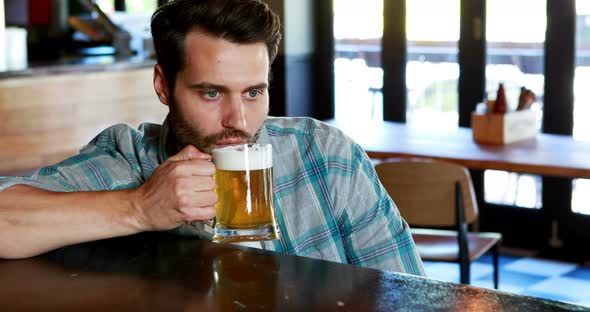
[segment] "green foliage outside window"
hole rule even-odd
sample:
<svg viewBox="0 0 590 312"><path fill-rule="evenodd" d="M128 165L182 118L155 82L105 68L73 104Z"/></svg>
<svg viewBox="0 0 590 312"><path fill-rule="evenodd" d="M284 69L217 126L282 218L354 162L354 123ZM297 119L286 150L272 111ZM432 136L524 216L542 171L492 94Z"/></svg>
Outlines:
<svg viewBox="0 0 590 312"><path fill-rule="evenodd" d="M458 104L458 96L457 92L458 88L457 80L441 80L433 83L426 87L425 91L420 96L417 100L414 107L416 109L425 108L438 110L444 112L456 112Z"/></svg>
<svg viewBox="0 0 590 312"><path fill-rule="evenodd" d="M156 10L157 6L157 0L126 0L125 4L126 6L126 11L129 13L152 13ZM114 0L95 0L96 4L105 12L110 12L114 10Z"/></svg>
<svg viewBox="0 0 590 312"><path fill-rule="evenodd" d="M152 13L156 10L157 6L157 0L126 0L126 8L127 12L132 13Z"/></svg>

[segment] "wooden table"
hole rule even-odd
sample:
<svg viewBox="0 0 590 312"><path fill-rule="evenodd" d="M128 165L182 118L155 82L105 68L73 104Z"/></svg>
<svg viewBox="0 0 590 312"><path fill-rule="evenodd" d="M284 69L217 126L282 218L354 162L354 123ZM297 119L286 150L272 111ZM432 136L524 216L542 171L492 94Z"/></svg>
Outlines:
<svg viewBox="0 0 590 312"><path fill-rule="evenodd" d="M388 122L360 123L344 122L329 120L329 124L341 129L363 147L372 158L410 157L429 158L437 159L460 164L472 169L491 169L551 176L582 178L590 178L590 142L576 141L572 137L560 135L538 134L536 138L505 145L481 145L473 142L471 128L458 128L450 130L439 130L412 128L402 123Z"/></svg>
<svg viewBox="0 0 590 312"><path fill-rule="evenodd" d="M192 238L167 235L163 233L145 233L137 235L71 246L29 260L0 260L0 311L275 311L455 311L590 311L586 308L557 302L422 278L312 259L223 244L217 244Z"/></svg>

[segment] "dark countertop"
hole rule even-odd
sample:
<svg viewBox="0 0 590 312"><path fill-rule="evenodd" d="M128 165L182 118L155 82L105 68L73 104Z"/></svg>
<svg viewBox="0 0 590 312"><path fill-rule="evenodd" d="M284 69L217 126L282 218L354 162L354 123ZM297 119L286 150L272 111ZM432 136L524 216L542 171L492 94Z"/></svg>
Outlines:
<svg viewBox="0 0 590 312"><path fill-rule="evenodd" d="M120 310L141 311L240 311L244 310L269 311L482 311L590 311L588 308L547 300L432 280L426 278L380 271L307 258L292 256L238 246L213 243L193 238L166 235L162 233L146 233L137 235L71 246L35 258L24 260L0 260L0 311L103 311Z"/></svg>
<svg viewBox="0 0 590 312"><path fill-rule="evenodd" d="M109 71L129 70L154 67L156 60L147 56L117 57L109 55L103 55L101 56L75 57L70 57L59 60L43 62L30 63L27 68L20 70L16 70L0 71L0 80L5 79L32 77L78 73Z"/></svg>

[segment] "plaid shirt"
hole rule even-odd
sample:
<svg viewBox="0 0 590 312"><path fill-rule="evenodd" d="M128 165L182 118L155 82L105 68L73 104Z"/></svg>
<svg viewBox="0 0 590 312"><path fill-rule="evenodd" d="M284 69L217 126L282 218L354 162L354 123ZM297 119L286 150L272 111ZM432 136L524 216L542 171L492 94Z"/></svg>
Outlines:
<svg viewBox="0 0 590 312"><path fill-rule="evenodd" d="M338 130L323 123L309 118L280 118L268 117L260 132L258 143L268 143L273 144L275 203L281 239L262 243L265 249L291 254L393 271L424 275L423 268L407 224L401 217L396 207L382 186L366 153L354 142ZM44 167L28 177L0 177L0 191L16 184L26 184L43 189L60 192L114 190L138 187L147 180L158 166L169 157L167 146L168 126L144 123L137 130L123 124L113 126L105 130L96 137L75 156L52 166ZM181 234L211 237L205 230L196 226L184 225L174 230Z"/></svg>

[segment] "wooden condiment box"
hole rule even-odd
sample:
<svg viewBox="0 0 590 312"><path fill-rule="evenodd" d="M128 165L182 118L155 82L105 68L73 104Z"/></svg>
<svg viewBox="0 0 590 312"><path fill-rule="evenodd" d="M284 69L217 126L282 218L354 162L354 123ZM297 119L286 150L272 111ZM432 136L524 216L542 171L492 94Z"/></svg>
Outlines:
<svg viewBox="0 0 590 312"><path fill-rule="evenodd" d="M536 115L534 111L528 109L526 110L511 112L504 114L480 114L472 113L471 118L471 123L474 140L478 143L485 144L507 144L521 140L535 137L538 131L536 124Z"/></svg>

